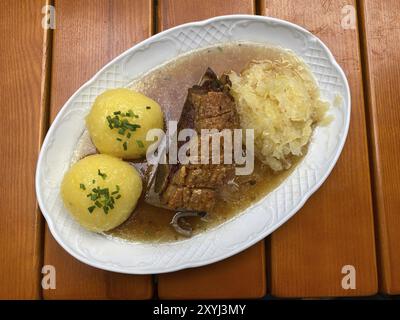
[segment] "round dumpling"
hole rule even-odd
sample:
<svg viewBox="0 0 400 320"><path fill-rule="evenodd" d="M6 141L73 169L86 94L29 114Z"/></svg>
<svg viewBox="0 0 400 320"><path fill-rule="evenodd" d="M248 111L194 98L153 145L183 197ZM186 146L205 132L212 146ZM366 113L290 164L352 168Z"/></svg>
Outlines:
<svg viewBox="0 0 400 320"><path fill-rule="evenodd" d="M78 222L83 226L89 230L97 232L107 231L114 228L124 222L132 213L142 192L142 181L136 169L128 163L112 156L101 154L97 154L88 156L74 164L64 176L61 186L61 195L66 207Z"/></svg>
<svg viewBox="0 0 400 320"><path fill-rule="evenodd" d="M146 141L146 135L149 130L154 128L163 129L163 113L158 103L142 94L125 88L107 90L97 97L86 119L86 124L92 140L99 152L126 159L137 159L144 156L148 147L154 141Z"/></svg>

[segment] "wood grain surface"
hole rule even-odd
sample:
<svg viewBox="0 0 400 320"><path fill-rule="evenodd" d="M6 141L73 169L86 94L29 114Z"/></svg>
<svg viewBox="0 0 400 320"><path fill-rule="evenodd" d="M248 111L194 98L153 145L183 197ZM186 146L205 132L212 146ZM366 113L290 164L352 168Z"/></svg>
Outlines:
<svg viewBox="0 0 400 320"><path fill-rule="evenodd" d="M303 297L356 296L371 295L377 293L377 279L371 194L362 80L358 30L356 23L353 29L343 29L341 22L348 9L341 12L345 5L351 5L355 13L355 2L347 0L342 1L292 0L268 0L262 3L263 14L284 19L299 24L312 32L328 45L338 62L342 66L349 81L352 99L351 125L344 149L336 166L323 186L311 197L303 208L289 221L271 235L271 289L273 295L281 297ZM356 289L344 290L341 285L344 275L341 271L344 265L353 265L356 272Z"/></svg>
<svg viewBox="0 0 400 320"><path fill-rule="evenodd" d="M234 14L255 14L255 0L189 0L159 0L157 13L158 21L158 31L162 31L169 28L185 23L207 19L216 16Z"/></svg>
<svg viewBox="0 0 400 320"><path fill-rule="evenodd" d="M400 153L398 140L400 136L400 92L399 88L400 74L400 2L395 0L381 1L372 1L368 0L362 2L362 21L364 28L364 39L363 39L365 58L367 68L365 72L368 92L368 106L370 125L370 144L373 157L374 187L374 197L377 217L379 242L378 250L380 265L380 288L384 293L393 294L400 294L400 180Z"/></svg>
<svg viewBox="0 0 400 320"><path fill-rule="evenodd" d="M41 216L37 208L34 184L34 177L41 133L42 90L41 89L44 37L45 32L41 24L44 1L39 0L22 3L14 1L0 1L0 41L1 45L0 66L2 77L0 84L0 103L2 114L2 122L0 128L1 145L0 170L1 181L0 186L2 197L0 204L1 221L0 226L0 299L36 299L40 297L41 239Z"/></svg>
<svg viewBox="0 0 400 320"><path fill-rule="evenodd" d="M162 299L211 299L250 298L263 297L266 293L265 250L263 240L245 251L223 261L206 266L197 268L183 270L178 272L160 275L158 280L158 296Z"/></svg>
<svg viewBox="0 0 400 320"><path fill-rule="evenodd" d="M4 198L0 205L1 220L0 227L0 299L149 299L156 296L163 299L226 298L255 298L265 296L267 272L269 285L268 292L277 297L320 297L373 295L378 289L375 245L378 251L380 290L388 294L400 294L400 173L398 144L400 115L399 67L400 1L346 0L230 0L54 0L56 11L56 31L42 29L42 7L52 0L0 1L0 66L3 76L0 86L0 104L3 114L0 136L2 155L0 159L1 191ZM350 130L342 155L328 179L319 190L293 218L264 241L233 257L211 265L157 276L157 288L153 284L153 277L124 275L95 269L77 261L56 243L42 219L36 203L34 176L39 147L48 126L68 98L106 63L129 47L155 33L183 23L233 13L256 13L256 3L258 12L297 23L314 33L327 44L348 77L352 98L352 109ZM42 264L55 265L57 278L55 290L40 290ZM343 290L342 285L342 267L350 264L356 269L356 289ZM344 16L353 13L359 17L352 28L344 28L341 23ZM373 203L375 211L376 246L374 228Z"/></svg>
<svg viewBox="0 0 400 320"><path fill-rule="evenodd" d="M185 299L208 298L251 298L262 297L266 293L265 260L264 242L260 242L253 247L234 257L212 265L168 274L163 274L158 277L158 289L159 297L163 299ZM254 1L238 0L232 1L216 0L196 0L192 1L178 0L162 1L158 2L158 32L183 23L210 18L211 16L239 13L246 13L250 14L255 12Z"/></svg>
<svg viewBox="0 0 400 320"><path fill-rule="evenodd" d="M137 42L150 36L152 32L152 2L148 0L129 1L93 0L88 1L68 0L55 0L56 14L56 29L54 33L51 93L51 105L50 116L52 120L65 102L81 85L91 77L107 62ZM56 290L44 290L43 294L46 299L140 299L147 299L152 297L153 293L152 276L133 276L103 271L88 266L76 260L59 246L46 227L45 240L45 252L44 263L55 266L57 278Z"/></svg>

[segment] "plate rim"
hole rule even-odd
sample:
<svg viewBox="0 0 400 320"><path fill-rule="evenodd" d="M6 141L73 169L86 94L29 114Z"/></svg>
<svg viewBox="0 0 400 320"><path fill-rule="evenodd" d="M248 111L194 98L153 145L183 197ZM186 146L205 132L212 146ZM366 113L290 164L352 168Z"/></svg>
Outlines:
<svg viewBox="0 0 400 320"><path fill-rule="evenodd" d="M205 20L185 23L163 31L147 38L133 45L107 63L102 67L88 80L84 83L68 98L59 111L46 134L41 146L37 162L35 177L35 186L36 196L40 210L46 221L52 235L60 246L76 259L90 266L103 270L127 274L158 274L170 272L207 265L226 259L243 251L265 238L295 215L304 205L307 201L321 186L326 180L335 166L341 154L348 135L351 115L351 94L349 84L346 76L343 70L325 43L312 33L306 29L294 23L281 19L265 16L242 14L233 14L213 17ZM52 136L57 124L60 120L66 111L66 106L70 104L84 89L88 87L110 66L118 60L127 56L133 51L139 50L140 48L177 30L189 27L199 27L226 19L242 19L266 22L275 22L304 33L314 38L325 51L329 57L329 61L338 72L343 82L348 99L346 107L348 114L343 130L343 136L339 143L335 154L330 165L326 170L317 183L305 193L300 202L281 219L256 237L233 249L227 250L226 253L200 262L190 262L154 270L148 268L144 271L140 269L132 271L127 269L116 266L97 263L71 249L61 238L55 230L54 222L50 215L46 212L45 206L40 189L40 175L43 164L43 151Z"/></svg>

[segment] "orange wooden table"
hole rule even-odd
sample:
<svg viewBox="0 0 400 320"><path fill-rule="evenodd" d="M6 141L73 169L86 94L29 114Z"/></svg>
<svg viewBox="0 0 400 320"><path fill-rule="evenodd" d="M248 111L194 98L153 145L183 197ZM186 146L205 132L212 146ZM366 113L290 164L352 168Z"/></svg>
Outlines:
<svg viewBox="0 0 400 320"><path fill-rule="evenodd" d="M347 0L333 1L303 0L133 0L55 0L7 1L0 2L0 67L3 77L0 83L0 103L3 119L0 129L1 152L0 165L2 200L0 204L0 298L51 299L126 299L261 298L267 294L277 297L323 297L368 296L378 293L400 294L400 155L399 147L400 129L400 38L400 1ZM296 216L266 239L236 256L209 266L160 275L146 276L123 275L95 269L79 262L65 252L53 239L37 207L34 186L34 175L39 148L47 129L66 100L105 63L136 43L156 33L182 23L235 13L258 14L281 18L301 25L322 39L329 47L348 77L352 96L352 109L350 130L344 150L335 168L325 183ZM54 265L57 272L56 289L42 290L42 265ZM356 289L342 289L342 268L347 265L355 266L356 274ZM43 10L44 5L54 5L56 20L55 30L42 28Z"/></svg>

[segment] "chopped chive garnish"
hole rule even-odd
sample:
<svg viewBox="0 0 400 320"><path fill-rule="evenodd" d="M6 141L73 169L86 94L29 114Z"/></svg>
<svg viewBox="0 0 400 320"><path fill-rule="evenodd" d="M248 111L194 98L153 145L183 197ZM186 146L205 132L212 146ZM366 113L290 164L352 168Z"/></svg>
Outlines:
<svg viewBox="0 0 400 320"><path fill-rule="evenodd" d="M103 205L98 201L96 201L95 204L97 207L101 208Z"/></svg>
<svg viewBox="0 0 400 320"><path fill-rule="evenodd" d="M128 117L132 117L139 118L139 116L135 114L132 110L129 110L127 114L126 112L126 116Z"/></svg>
<svg viewBox="0 0 400 320"><path fill-rule="evenodd" d="M115 203L117 199L121 198L120 189L119 185L115 185L115 190L111 192L108 188L102 188L98 186L92 189L91 193L87 194L87 197L94 202L92 206L88 207L88 211L91 213L97 208L102 208L105 214L108 214L110 210L115 209ZM98 168L98 174L103 177L107 174L101 172Z"/></svg>
<svg viewBox="0 0 400 320"><path fill-rule="evenodd" d="M113 129L112 123L112 119L111 116L107 116L107 118L106 118L108 122L108 127L109 125L110 129Z"/></svg>
<svg viewBox="0 0 400 320"><path fill-rule="evenodd" d="M138 128L140 128L140 125L135 124L125 123L125 128L126 126L129 130L134 131Z"/></svg>
<svg viewBox="0 0 400 320"><path fill-rule="evenodd" d="M132 133L142 126L138 125L140 124L131 123L129 118L139 118L138 114L137 116L130 108L126 113L119 111L113 112L113 116L107 116L106 118L110 129L116 129L119 135L126 136L130 140ZM120 138L116 138L116 140L122 143L123 141L122 137ZM127 143L123 143L124 150L127 150ZM150 106L146 106L147 110L151 108Z"/></svg>
<svg viewBox="0 0 400 320"><path fill-rule="evenodd" d="M85 190L86 190L86 188L84 184L82 182L80 185L80 189Z"/></svg>
<svg viewBox="0 0 400 320"><path fill-rule="evenodd" d="M96 181L94 178L92 181L92 183L93 185Z"/></svg>
<svg viewBox="0 0 400 320"><path fill-rule="evenodd" d="M100 197L96 194L91 194L90 198L91 198L92 201L94 201L98 199Z"/></svg>
<svg viewBox="0 0 400 320"><path fill-rule="evenodd" d="M139 147L140 148L144 148L144 145L142 141L140 140L136 140L136 142Z"/></svg>
<svg viewBox="0 0 400 320"><path fill-rule="evenodd" d="M121 123L118 117L115 118L114 117L112 123L115 128L117 128L121 126Z"/></svg>
<svg viewBox="0 0 400 320"><path fill-rule="evenodd" d="M146 106L146 110L147 108L148 110L152 108L150 106Z"/></svg>
<svg viewBox="0 0 400 320"><path fill-rule="evenodd" d="M98 175L102 177L104 181L107 177L107 175L106 174L101 172L99 168L98 170Z"/></svg>

